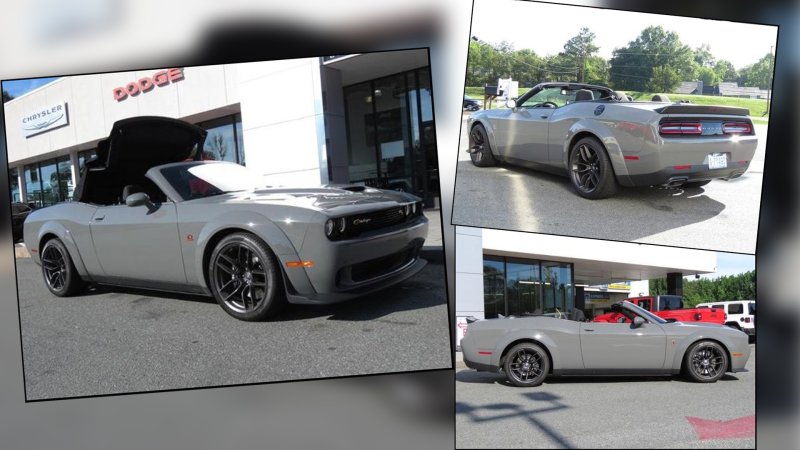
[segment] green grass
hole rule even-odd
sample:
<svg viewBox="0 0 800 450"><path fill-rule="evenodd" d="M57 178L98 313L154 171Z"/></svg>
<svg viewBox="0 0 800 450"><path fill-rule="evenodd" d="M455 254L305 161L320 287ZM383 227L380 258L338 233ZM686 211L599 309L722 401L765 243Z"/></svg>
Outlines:
<svg viewBox="0 0 800 450"><path fill-rule="evenodd" d="M734 97L708 96L668 93L668 96L671 101L686 100L699 105L707 105L730 106L744 108L749 110L754 123L768 124L769 115L765 114L768 104L767 100L763 99L738 98ZM649 101L655 93L649 92L641 92L625 91L636 101ZM483 87L466 87L465 94L480 101L483 99ZM531 88L519 88L519 95L521 96ZM498 107L504 107L504 104Z"/></svg>

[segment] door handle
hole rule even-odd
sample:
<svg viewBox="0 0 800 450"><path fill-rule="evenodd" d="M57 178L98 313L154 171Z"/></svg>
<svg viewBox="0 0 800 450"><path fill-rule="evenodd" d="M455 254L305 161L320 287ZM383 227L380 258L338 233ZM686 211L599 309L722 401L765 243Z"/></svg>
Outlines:
<svg viewBox="0 0 800 450"><path fill-rule="evenodd" d="M549 117L548 115L540 115L540 118L545 119Z"/></svg>
<svg viewBox="0 0 800 450"><path fill-rule="evenodd" d="M100 221L104 220L105 216L98 216L100 217L96 217L95 216L94 221Z"/></svg>
<svg viewBox="0 0 800 450"><path fill-rule="evenodd" d="M595 329L590 329L586 328L586 329L583 330L589 332L595 331L593 330Z"/></svg>

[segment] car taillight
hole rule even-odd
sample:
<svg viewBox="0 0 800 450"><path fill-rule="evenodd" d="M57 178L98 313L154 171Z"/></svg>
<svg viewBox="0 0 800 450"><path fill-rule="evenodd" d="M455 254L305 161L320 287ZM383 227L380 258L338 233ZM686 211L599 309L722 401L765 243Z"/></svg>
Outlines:
<svg viewBox="0 0 800 450"><path fill-rule="evenodd" d="M699 122L668 122L660 125L659 129L660 135L698 135L702 134L702 124Z"/></svg>
<svg viewBox="0 0 800 450"><path fill-rule="evenodd" d="M727 320L728 317L727 313L724 313L724 320Z"/></svg>
<svg viewBox="0 0 800 450"><path fill-rule="evenodd" d="M750 317L746 317L744 321L746 322L744 323L750 323L751 320Z"/></svg>
<svg viewBox="0 0 800 450"><path fill-rule="evenodd" d="M752 133L752 128L749 123L741 122L727 122L723 124L722 131L726 134L748 134Z"/></svg>
<svg viewBox="0 0 800 450"><path fill-rule="evenodd" d="M696 321L700 321L702 318L702 314L698 312L696 313L695 313L694 317Z"/></svg>

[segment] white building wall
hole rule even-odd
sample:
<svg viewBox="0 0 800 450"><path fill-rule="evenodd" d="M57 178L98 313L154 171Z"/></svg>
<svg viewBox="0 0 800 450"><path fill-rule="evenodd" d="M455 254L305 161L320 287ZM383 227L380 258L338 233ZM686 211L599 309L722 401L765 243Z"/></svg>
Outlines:
<svg viewBox="0 0 800 450"><path fill-rule="evenodd" d="M241 64L237 66L241 103L242 123L247 166L260 171L272 185L298 186L318 185L327 182L327 168L325 158L325 137L319 62L318 58L299 59Z"/></svg>
<svg viewBox="0 0 800 450"><path fill-rule="evenodd" d="M145 77L150 77L162 69L64 77L4 104L10 168L32 161L69 154L74 151L92 148L97 141L107 136L114 122L124 118L142 115L160 115L196 121L211 118L208 114L240 102L235 64L183 68L184 78L163 86L156 86L146 92L117 101L113 95L113 89ZM21 118L60 102L67 102L69 125L26 138L21 127Z"/></svg>
<svg viewBox="0 0 800 450"><path fill-rule="evenodd" d="M483 274L483 265L482 234L480 228L456 227L456 285L457 295L456 302L457 316L473 316L480 319L484 319Z"/></svg>

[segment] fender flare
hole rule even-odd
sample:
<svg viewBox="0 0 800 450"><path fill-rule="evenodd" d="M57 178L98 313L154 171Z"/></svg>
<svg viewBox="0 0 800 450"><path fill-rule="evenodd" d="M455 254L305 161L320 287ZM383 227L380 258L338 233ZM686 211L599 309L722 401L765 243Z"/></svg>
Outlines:
<svg viewBox="0 0 800 450"><path fill-rule="evenodd" d="M724 348L727 354L729 367L725 369L728 370L731 364L732 364L730 351L731 345L724 336L710 336L701 332L697 332L688 336L680 342L680 344L675 348L673 356L672 367L676 370L680 369L687 349L699 341L705 340L709 340L717 342Z"/></svg>
<svg viewBox="0 0 800 450"><path fill-rule="evenodd" d="M264 241L276 256L282 274L295 288L307 287L313 289L304 270L300 271L293 270L288 273L283 268L285 262L299 260L299 256L292 241L280 227L264 215L250 211L236 211L223 214L206 223L199 232L196 239L197 245L194 257L195 275L197 282L205 289L209 289L206 279L206 268L203 262L205 254L209 250L208 245L212 238L220 232L227 230L236 229L252 233Z"/></svg>
<svg viewBox="0 0 800 450"><path fill-rule="evenodd" d="M568 130L562 149L562 155L563 167L569 169L569 153L577 135L582 134L588 134L599 140L606 150L617 179L628 177L627 167L624 161L624 156L618 141L610 129L598 121L591 119L581 119L572 124Z"/></svg>
<svg viewBox="0 0 800 450"><path fill-rule="evenodd" d="M54 220L49 220L40 227L37 234L37 244L41 242L44 236L48 234L52 234L62 241L67 249L78 273L83 278L90 278L81 256L79 249L72 236L71 232L62 224ZM35 261L41 264L40 254L42 249L39 247L39 255L37 255Z"/></svg>
<svg viewBox="0 0 800 450"><path fill-rule="evenodd" d="M499 153L495 153L498 149L495 136L494 129L486 118L480 117L482 118L475 119L472 123L468 124L469 128L468 130L468 140L469 138L469 134L475 126L479 124L483 126L484 130L485 130L489 141L490 149L491 154L496 158L500 158Z"/></svg>

